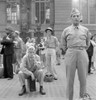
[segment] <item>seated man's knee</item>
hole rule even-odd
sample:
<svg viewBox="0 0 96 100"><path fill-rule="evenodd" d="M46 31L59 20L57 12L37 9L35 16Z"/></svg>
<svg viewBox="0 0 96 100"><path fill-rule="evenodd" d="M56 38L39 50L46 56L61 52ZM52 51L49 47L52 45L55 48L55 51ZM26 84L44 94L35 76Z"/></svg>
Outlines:
<svg viewBox="0 0 96 100"><path fill-rule="evenodd" d="M44 75L43 70L42 69L38 71L40 77L43 77Z"/></svg>
<svg viewBox="0 0 96 100"><path fill-rule="evenodd" d="M21 71L19 71L18 74L19 77L24 76L24 73Z"/></svg>
<svg viewBox="0 0 96 100"><path fill-rule="evenodd" d="M43 70L41 69L37 71L41 74L43 74Z"/></svg>

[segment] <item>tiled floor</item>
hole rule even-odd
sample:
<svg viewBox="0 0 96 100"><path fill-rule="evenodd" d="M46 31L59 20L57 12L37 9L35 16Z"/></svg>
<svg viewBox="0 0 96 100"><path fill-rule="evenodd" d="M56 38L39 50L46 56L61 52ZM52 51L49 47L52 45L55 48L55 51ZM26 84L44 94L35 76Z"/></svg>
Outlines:
<svg viewBox="0 0 96 100"><path fill-rule="evenodd" d="M36 83L37 89L37 91L32 93L28 93L25 95L21 97L18 96L18 92L19 93L21 89L18 78L18 75L15 75L13 80L1 79L0 80L0 100L66 100L65 97L66 94L65 93L66 82L65 71L64 61L62 59L61 64L60 66L56 66L56 68L58 75L58 80L56 80L50 83L44 83L44 88L46 92L46 95L43 96L39 94L39 87L38 83ZM87 88L88 92L92 97L96 98L96 74L91 74L93 75L89 75L87 79ZM78 98L79 92L79 83L78 79L77 74L76 74L74 86L74 100L77 98Z"/></svg>

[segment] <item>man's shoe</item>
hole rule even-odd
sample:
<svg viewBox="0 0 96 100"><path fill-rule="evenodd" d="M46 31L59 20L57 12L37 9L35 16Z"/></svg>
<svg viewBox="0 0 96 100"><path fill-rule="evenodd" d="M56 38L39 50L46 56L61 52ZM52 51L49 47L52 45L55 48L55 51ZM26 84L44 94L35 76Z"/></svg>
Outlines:
<svg viewBox="0 0 96 100"><path fill-rule="evenodd" d="M26 93L26 89L25 84L22 88L21 93L19 93L19 96L21 96L25 94Z"/></svg>
<svg viewBox="0 0 96 100"><path fill-rule="evenodd" d="M60 65L60 63L57 63L57 65Z"/></svg>
<svg viewBox="0 0 96 100"><path fill-rule="evenodd" d="M58 80L55 76L54 79L54 80Z"/></svg>
<svg viewBox="0 0 96 100"><path fill-rule="evenodd" d="M44 91L43 86L40 86L40 94L45 95L46 93Z"/></svg>
<svg viewBox="0 0 96 100"><path fill-rule="evenodd" d="M8 78L8 80L12 80L14 78Z"/></svg>

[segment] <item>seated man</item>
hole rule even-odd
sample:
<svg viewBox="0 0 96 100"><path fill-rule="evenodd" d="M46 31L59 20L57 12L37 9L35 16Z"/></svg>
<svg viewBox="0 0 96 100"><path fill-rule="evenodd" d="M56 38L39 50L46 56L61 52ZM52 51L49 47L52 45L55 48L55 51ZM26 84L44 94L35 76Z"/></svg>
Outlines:
<svg viewBox="0 0 96 100"><path fill-rule="evenodd" d="M35 53L35 48L32 46L28 48L27 51L26 55L23 57L20 67L20 69L19 74L18 72L20 82L22 87L22 90L20 94L19 92L19 96L21 96L26 93L25 79L28 79L31 75L32 80L34 80L36 78L38 81L40 85L40 92L43 96L44 95L46 94L43 89L43 79L44 77L42 68L40 66L36 66L38 65L37 62L38 62L37 59L38 58L40 57Z"/></svg>

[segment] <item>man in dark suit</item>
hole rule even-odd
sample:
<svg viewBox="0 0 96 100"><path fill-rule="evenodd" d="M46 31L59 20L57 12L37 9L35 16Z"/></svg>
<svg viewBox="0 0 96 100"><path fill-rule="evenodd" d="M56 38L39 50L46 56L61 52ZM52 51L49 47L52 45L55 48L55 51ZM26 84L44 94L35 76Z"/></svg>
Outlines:
<svg viewBox="0 0 96 100"><path fill-rule="evenodd" d="M1 44L2 44L4 48L3 59L4 73L4 77L7 78L9 79L7 80L13 79L13 68L12 64L13 60L14 48L14 43L13 42L14 38L13 33L13 29L10 27L8 27L4 30L6 30L6 35L4 36L2 42L1 40Z"/></svg>

